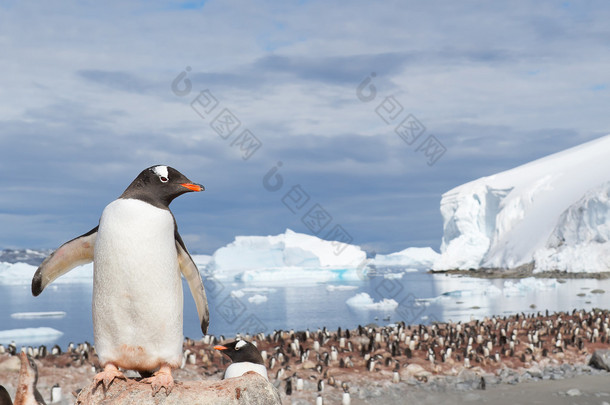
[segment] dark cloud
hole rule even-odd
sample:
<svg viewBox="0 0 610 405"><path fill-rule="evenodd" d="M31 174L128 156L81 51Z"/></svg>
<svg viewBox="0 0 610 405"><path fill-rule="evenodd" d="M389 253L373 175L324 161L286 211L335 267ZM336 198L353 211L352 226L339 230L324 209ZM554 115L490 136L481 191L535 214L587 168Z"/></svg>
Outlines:
<svg viewBox="0 0 610 405"><path fill-rule="evenodd" d="M77 70L77 75L90 82L104 86L114 90L124 91L132 93L145 94L158 91L160 86L153 82L143 79L140 75L136 75L123 71L86 70Z"/></svg>

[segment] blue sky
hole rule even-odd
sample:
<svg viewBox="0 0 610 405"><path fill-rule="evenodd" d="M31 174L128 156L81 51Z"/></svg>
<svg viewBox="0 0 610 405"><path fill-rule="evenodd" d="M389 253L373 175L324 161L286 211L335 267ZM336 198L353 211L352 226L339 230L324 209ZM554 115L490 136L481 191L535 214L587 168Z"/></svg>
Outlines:
<svg viewBox="0 0 610 405"><path fill-rule="evenodd" d="M606 2L553 2L537 1L497 2L335 1L44 2L0 2L0 202L0 247L52 248L96 225L104 205L116 198L142 169L155 164L169 164L206 187L205 193L184 195L172 204L183 237L192 252L210 253L241 235L278 234L287 228L323 236L338 228L366 249L386 253L414 246L439 247L443 229L439 206L442 193L464 182L492 174L609 133L610 7ZM426 130L416 139L413 131L403 140L394 129L410 115ZM440 156L424 146L433 141L446 152ZM321 214L314 225L308 221L313 213ZM263 180L280 161L280 168ZM226 124L228 118L240 126Z"/></svg>

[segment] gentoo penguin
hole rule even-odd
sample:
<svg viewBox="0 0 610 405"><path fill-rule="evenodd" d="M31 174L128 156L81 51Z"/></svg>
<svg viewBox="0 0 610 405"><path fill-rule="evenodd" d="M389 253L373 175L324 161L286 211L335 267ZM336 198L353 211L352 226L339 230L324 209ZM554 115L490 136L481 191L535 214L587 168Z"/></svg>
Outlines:
<svg viewBox="0 0 610 405"><path fill-rule="evenodd" d="M0 405L12 405L12 401L7 391L4 387L5 386L0 385Z"/></svg>
<svg viewBox="0 0 610 405"><path fill-rule="evenodd" d="M21 365L18 384L15 398L14 405L46 405L46 404L42 396L37 389L36 386L38 379L38 369L33 359L28 356L25 352L21 352L20 357Z"/></svg>
<svg viewBox="0 0 610 405"><path fill-rule="evenodd" d="M230 358L232 362L225 371L224 379L234 377L238 377L249 371L253 371L259 374L268 380L267 370L259 350L250 342L243 340L238 340L221 345L214 346L214 349L218 350L225 354Z"/></svg>
<svg viewBox="0 0 610 405"><path fill-rule="evenodd" d="M64 244L47 258L36 271L32 281L32 294L38 296L47 285L76 266L93 261L94 267L92 308L95 346L103 371L95 376L96 385L100 383L107 388L115 378L126 379L117 368L147 372L158 370L153 376L141 381L152 385L153 396L164 387L168 396L174 385L170 369L180 367L182 356L183 328L183 298L181 272L187 281L197 307L202 333L206 333L209 321L209 314L206 296L200 275L178 231L175 219L169 208L173 199L185 193L203 191L203 186L192 182L174 168L158 164L142 171L117 200L107 205L102 214L98 225L90 231Z"/></svg>

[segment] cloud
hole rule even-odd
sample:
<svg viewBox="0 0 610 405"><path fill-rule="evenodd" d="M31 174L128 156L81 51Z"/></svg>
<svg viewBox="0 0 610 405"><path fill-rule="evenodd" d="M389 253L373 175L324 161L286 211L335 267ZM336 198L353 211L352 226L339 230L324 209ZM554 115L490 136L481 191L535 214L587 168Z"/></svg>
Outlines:
<svg viewBox="0 0 610 405"><path fill-rule="evenodd" d="M206 186L207 192L177 200L173 207L182 233L188 236L191 251L210 252L239 234L274 234L289 228L308 232L300 213L292 213L281 201L292 185L300 185L310 196L309 204L321 204L353 236L355 242L384 253L412 246L439 245L441 236L440 194L464 182L509 168L605 134L609 129L607 81L610 6L603 2L564 5L550 1L514 3L389 2L252 2L233 1L125 3L111 0L103 5L2 3L0 16L1 74L0 166L7 175L0 178L0 228L12 230L0 238L0 246L53 247L95 224L105 204L115 198L143 168L160 162L172 165ZM394 132L397 122L412 113L448 150L432 168L416 145L407 145ZM226 107L242 122L234 136L224 139L213 130L211 121ZM245 128L262 140L262 147L247 161L232 141ZM220 101L213 115L203 118L194 112L190 102L206 88ZM385 97L393 97L402 107L400 118L388 125L376 112ZM285 188L272 193L262 186L262 178L279 160ZM356 86L373 71L377 98L367 103L356 98ZM181 97L171 92L171 83L188 66L192 92Z"/></svg>

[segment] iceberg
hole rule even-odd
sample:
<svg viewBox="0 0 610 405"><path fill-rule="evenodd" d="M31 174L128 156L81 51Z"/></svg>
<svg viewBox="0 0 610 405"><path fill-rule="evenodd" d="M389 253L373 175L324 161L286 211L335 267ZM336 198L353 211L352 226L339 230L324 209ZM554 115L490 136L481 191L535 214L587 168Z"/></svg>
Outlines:
<svg viewBox="0 0 610 405"><path fill-rule="evenodd" d="M335 241L327 241L311 235L303 234L288 229L282 234L271 236L237 236L233 242L215 251L206 268L210 272L217 278L234 278L243 281L287 281L310 280L325 281L358 279L360 273L358 269L366 260L366 254L360 247Z"/></svg>
<svg viewBox="0 0 610 405"><path fill-rule="evenodd" d="M63 332L57 330L49 327L38 327L36 328L29 328L5 330L0 330L0 343L7 344L14 341L18 344L27 344L33 342L39 342L46 343L54 341L63 335Z"/></svg>
<svg viewBox="0 0 610 405"><path fill-rule="evenodd" d="M254 295L248 298L248 302L255 304L260 304L268 301L268 297L263 295L257 294Z"/></svg>
<svg viewBox="0 0 610 405"><path fill-rule="evenodd" d="M610 134L586 143L497 174L475 180L457 187L443 194L440 207L443 218L443 234L440 257L433 265L434 270L488 268L511 269L526 266L535 272L552 270L601 272L610 270L610 246L608 242L610 235L609 209L610 181Z"/></svg>
<svg viewBox="0 0 610 405"><path fill-rule="evenodd" d="M421 248L410 247L401 251L385 255L377 254L371 262L376 266L402 266L419 270L426 270L431 268L441 255L429 247Z"/></svg>
<svg viewBox="0 0 610 405"><path fill-rule="evenodd" d="M0 284L9 285L30 285L34 274L38 267L25 263L12 263L0 262ZM53 281L53 284L87 283L92 283L93 277L93 264L89 263L75 268L69 272L61 276L57 279Z"/></svg>
<svg viewBox="0 0 610 405"><path fill-rule="evenodd" d="M326 288L326 290L330 292L339 291L347 291L354 290L358 288L358 286L348 285L327 285Z"/></svg>
<svg viewBox="0 0 610 405"><path fill-rule="evenodd" d="M363 292L356 295L348 299L346 302L347 305L355 309L362 310L392 311L396 309L399 304L395 300L391 299L383 299L382 301L376 302L371 298L369 294Z"/></svg>
<svg viewBox="0 0 610 405"><path fill-rule="evenodd" d="M62 318L66 316L66 312L62 311L47 311L45 312L26 312L12 313L10 318L17 319L30 319L51 318Z"/></svg>

